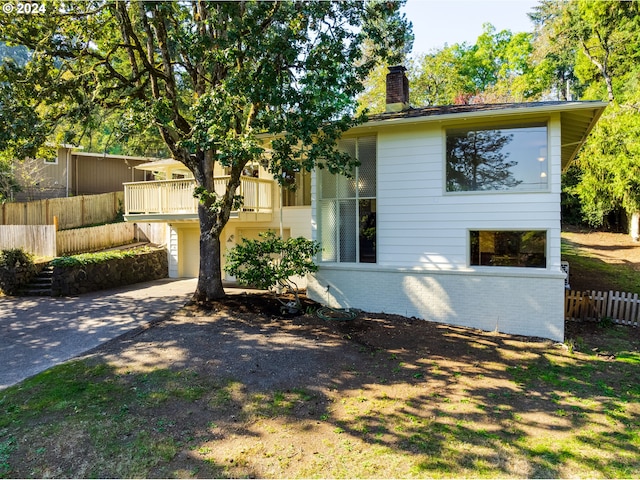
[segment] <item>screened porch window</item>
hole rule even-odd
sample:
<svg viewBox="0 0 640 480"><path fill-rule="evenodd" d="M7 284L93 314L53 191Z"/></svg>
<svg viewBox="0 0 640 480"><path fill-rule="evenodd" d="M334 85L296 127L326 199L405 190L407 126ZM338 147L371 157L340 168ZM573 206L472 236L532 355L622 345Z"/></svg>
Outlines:
<svg viewBox="0 0 640 480"><path fill-rule="evenodd" d="M334 175L325 170L320 171L319 180L320 199L319 203L320 239L322 248L321 261L328 262L374 263L378 260L376 254L376 136L368 136L338 141L339 150L348 153L359 161L360 165L353 170L351 178L340 175Z"/></svg>

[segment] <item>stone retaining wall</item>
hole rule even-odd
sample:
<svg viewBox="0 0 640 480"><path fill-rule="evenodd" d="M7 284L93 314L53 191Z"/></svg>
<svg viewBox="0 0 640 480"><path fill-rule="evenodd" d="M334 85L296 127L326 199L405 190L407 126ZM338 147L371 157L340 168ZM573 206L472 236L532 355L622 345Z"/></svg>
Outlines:
<svg viewBox="0 0 640 480"><path fill-rule="evenodd" d="M133 257L111 260L100 263L69 267L54 267L52 285L52 296L59 296L73 295L163 278L168 277L168 263L166 250L158 249L150 252L142 253Z"/></svg>
<svg viewBox="0 0 640 480"><path fill-rule="evenodd" d="M24 262L17 265L7 266L0 266L0 294L11 295L16 295L24 285L30 282L39 272L43 270L47 263L33 263L29 262Z"/></svg>

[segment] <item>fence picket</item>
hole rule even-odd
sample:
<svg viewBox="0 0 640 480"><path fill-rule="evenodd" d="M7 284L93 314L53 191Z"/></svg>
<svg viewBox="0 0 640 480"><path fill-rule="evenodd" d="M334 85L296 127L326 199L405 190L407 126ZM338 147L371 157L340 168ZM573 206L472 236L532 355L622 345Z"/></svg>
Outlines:
<svg viewBox="0 0 640 480"><path fill-rule="evenodd" d="M572 320L583 320L582 309L581 307L582 303L582 293L575 291L567 291L565 297L565 318Z"/></svg>
<svg viewBox="0 0 640 480"><path fill-rule="evenodd" d="M57 238L57 243L58 255L66 255L84 252L95 251L131 243L135 240L136 234L136 228L135 224L129 223L117 223L107 225L73 230L59 231Z"/></svg>
<svg viewBox="0 0 640 480"><path fill-rule="evenodd" d="M606 292L594 291L588 291L582 292L570 290L565 290L565 319L576 321L598 321L604 318L609 319L615 323L634 326L640 326L640 299L637 293L632 293L613 291Z"/></svg>
<svg viewBox="0 0 640 480"><path fill-rule="evenodd" d="M626 321L627 315L628 313L627 308L629 304L627 301L627 294L624 292L620 292L618 299L618 309L616 317L618 319L621 321Z"/></svg>
<svg viewBox="0 0 640 480"><path fill-rule="evenodd" d="M629 322L634 325L637 325L639 320L638 315L638 305L640 302L637 292L633 297L632 301L630 317L629 318Z"/></svg>
<svg viewBox="0 0 640 480"><path fill-rule="evenodd" d="M80 227L84 225L102 223L112 221L118 211L118 205L124 201L124 192L113 192L103 194L72 197L54 198L21 203L6 203L2 205L2 215L0 215L1 224L8 225L43 225L52 224L54 216L58 217L59 229L68 229Z"/></svg>
<svg viewBox="0 0 640 480"><path fill-rule="evenodd" d="M0 226L0 250L16 248L21 248L37 256L50 257L95 251L133 243L137 237L137 226L132 223L117 223L94 227L61 231L56 232L54 225L14 225Z"/></svg>
<svg viewBox="0 0 640 480"><path fill-rule="evenodd" d="M56 233L54 225L0 225L0 250L4 250L17 248L21 248L28 252L40 257L56 257Z"/></svg>
<svg viewBox="0 0 640 480"><path fill-rule="evenodd" d="M590 291L589 294L592 300L594 309L598 320L602 318L604 310L606 312L606 307L609 297L608 292Z"/></svg>

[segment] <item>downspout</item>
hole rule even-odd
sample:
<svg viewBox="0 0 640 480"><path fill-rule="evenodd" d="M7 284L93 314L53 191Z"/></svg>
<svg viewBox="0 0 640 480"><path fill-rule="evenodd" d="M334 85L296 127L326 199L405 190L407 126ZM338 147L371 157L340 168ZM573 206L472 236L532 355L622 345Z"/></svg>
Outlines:
<svg viewBox="0 0 640 480"><path fill-rule="evenodd" d="M280 232L280 238L284 240L283 233L283 188L285 188L281 185L277 185L279 186L280 214L279 226Z"/></svg>
<svg viewBox="0 0 640 480"><path fill-rule="evenodd" d="M67 147L66 156L66 197L69 197L69 192L70 172L70 165L71 149Z"/></svg>
<svg viewBox="0 0 640 480"><path fill-rule="evenodd" d="M75 169L75 181L76 179L75 186L75 195L77 196L79 193L79 163L78 156L76 156Z"/></svg>

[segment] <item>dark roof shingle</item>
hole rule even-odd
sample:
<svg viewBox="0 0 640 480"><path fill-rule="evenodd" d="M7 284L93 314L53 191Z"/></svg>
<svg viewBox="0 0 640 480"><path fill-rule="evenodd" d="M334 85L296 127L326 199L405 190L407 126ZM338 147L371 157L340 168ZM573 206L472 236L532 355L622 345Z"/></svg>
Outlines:
<svg viewBox="0 0 640 480"><path fill-rule="evenodd" d="M410 108L404 111L391 113L384 113L371 115L367 117L367 121L379 121L404 118L413 118L453 114L459 114L497 110L517 109L521 109L562 105L569 103L565 101L548 101L546 102L503 103L489 104L455 105L433 106Z"/></svg>

